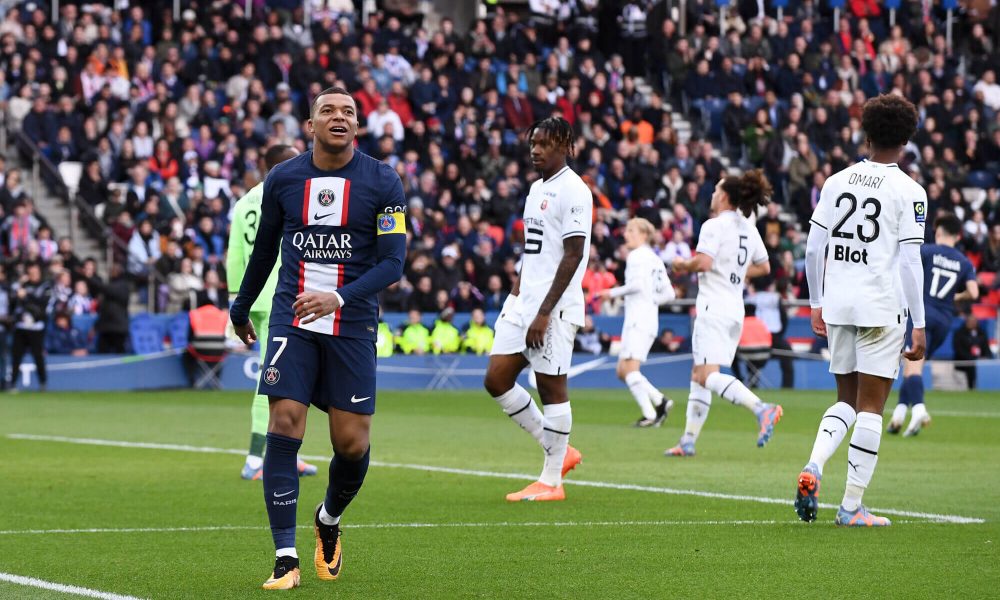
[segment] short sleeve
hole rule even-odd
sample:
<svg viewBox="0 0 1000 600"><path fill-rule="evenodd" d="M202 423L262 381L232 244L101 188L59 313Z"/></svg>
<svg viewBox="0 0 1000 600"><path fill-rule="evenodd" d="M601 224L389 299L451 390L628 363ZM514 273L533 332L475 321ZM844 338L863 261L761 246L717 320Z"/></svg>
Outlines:
<svg viewBox="0 0 1000 600"><path fill-rule="evenodd" d="M821 191L819 200L810 219L810 223L820 227L825 230L830 230L831 216L830 212L832 207L833 201L830 197L834 194L830 180L828 180Z"/></svg>
<svg viewBox="0 0 1000 600"><path fill-rule="evenodd" d="M768 261L769 257L768 253L759 233L756 228L751 228L755 246L751 258L751 262L754 264L760 264Z"/></svg>
<svg viewBox="0 0 1000 600"><path fill-rule="evenodd" d="M578 236L586 236L592 225L593 196L589 189L584 186L575 186L568 186L561 191L560 203L562 228L561 239Z"/></svg>
<svg viewBox="0 0 1000 600"><path fill-rule="evenodd" d="M703 224L700 230L698 243L696 248L696 252L705 254L715 259L718 257L721 241L717 226L718 222L716 219L710 219Z"/></svg>
<svg viewBox="0 0 1000 600"><path fill-rule="evenodd" d="M913 192L911 196L902 198L899 203L899 244L911 243L922 244L925 239L925 225L927 209L927 198L926 193L920 186L912 186Z"/></svg>

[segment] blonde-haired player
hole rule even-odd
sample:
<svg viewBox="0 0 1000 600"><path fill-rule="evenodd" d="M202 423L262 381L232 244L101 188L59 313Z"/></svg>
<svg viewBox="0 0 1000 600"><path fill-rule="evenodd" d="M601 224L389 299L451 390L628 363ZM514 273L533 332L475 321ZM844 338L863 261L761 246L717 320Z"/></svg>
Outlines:
<svg viewBox="0 0 1000 600"><path fill-rule="evenodd" d="M640 365L645 362L658 332L658 305L674 299L675 295L663 262L652 249L650 244L655 234L655 227L645 218L634 218L628 221L624 232L625 246L630 252L626 261L624 285L603 291L599 294L605 298L624 298L625 314L621 338L621 347L616 371L618 378L626 384L640 408L642 415L635 423L635 427L659 427L666 419L673 402L648 381L640 371Z"/></svg>
<svg viewBox="0 0 1000 600"><path fill-rule="evenodd" d="M767 275L770 271L767 252L757 230L747 219L757 207L768 204L772 189L761 170L752 170L741 176L726 176L718 183L711 199L711 211L715 216L702 224L695 256L690 259L676 258L672 266L676 273L694 272L699 274L699 289L696 303L697 313L692 336L693 364L685 432L677 445L664 453L668 456L694 456L696 442L711 406L712 392L753 412L757 419L759 428L757 447L763 447L773 434L773 428L782 416L782 406L763 403L760 398L734 377L720 372L720 366L731 366L742 331L744 312L743 292L746 279Z"/></svg>

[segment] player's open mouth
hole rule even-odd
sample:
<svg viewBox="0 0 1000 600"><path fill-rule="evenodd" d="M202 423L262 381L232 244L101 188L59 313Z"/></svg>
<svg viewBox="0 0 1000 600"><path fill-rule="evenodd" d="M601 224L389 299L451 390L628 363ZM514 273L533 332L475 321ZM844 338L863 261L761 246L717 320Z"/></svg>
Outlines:
<svg viewBox="0 0 1000 600"><path fill-rule="evenodd" d="M346 135L347 131L348 131L346 127L336 126L329 128L329 131L335 135Z"/></svg>

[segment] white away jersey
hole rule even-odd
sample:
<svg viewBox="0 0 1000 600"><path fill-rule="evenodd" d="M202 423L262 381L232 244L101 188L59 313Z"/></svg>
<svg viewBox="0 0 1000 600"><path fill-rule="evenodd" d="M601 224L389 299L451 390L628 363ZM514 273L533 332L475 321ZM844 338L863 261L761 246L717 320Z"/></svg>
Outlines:
<svg viewBox="0 0 1000 600"><path fill-rule="evenodd" d="M896 164L884 164L865 160L829 177L825 184L811 220L812 224L828 230L830 235L826 264L822 299L823 317L828 324L874 327L898 324L900 319L905 319L898 264L899 245L905 243L923 244L928 199L923 188L900 170Z"/></svg>
<svg viewBox="0 0 1000 600"><path fill-rule="evenodd" d="M582 281L586 267L591 235L593 197L591 191L576 173L567 166L545 181L540 179L533 183L529 191L524 210L525 246L520 277L520 314L529 323L533 320L550 288L559 264L564 256L563 239L576 236L584 236L584 257L564 293L553 310L553 314L563 313L563 319L582 328L584 321L584 301Z"/></svg>
<svg viewBox="0 0 1000 600"><path fill-rule="evenodd" d="M742 323L745 313L743 296L744 282L749 265L768 261L768 255L757 229L744 217L735 211L724 211L717 216L706 221L701 228L696 252L711 256L713 260L712 268L706 272L699 273L699 288L697 298L697 314Z"/></svg>
<svg viewBox="0 0 1000 600"><path fill-rule="evenodd" d="M623 330L633 327L651 330L654 334L658 329L658 301L667 299L673 290L663 262L649 246L644 244L630 252L626 262L624 285L613 289L610 294L614 297L625 297L625 313Z"/></svg>

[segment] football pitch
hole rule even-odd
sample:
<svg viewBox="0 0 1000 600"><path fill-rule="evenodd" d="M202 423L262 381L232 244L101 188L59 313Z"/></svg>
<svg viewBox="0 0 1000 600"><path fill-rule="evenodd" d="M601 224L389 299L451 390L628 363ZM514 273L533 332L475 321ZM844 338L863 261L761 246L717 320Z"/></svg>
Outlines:
<svg viewBox="0 0 1000 600"><path fill-rule="evenodd" d="M883 437L878 468L864 502L895 522L885 530L837 529L832 523L846 477L846 442L827 465L820 498L825 504L816 523L799 523L791 505L797 474L808 456L821 414L834 397L829 392L761 391L761 397L784 405L785 414L767 448L755 448L756 424L749 412L716 398L694 458L665 458L662 451L676 442L683 426L686 392L670 390L677 405L662 429L632 429L638 410L624 388L570 392L574 408L573 442L585 460L567 479L565 503L510 503L503 496L533 480L541 468L541 449L482 392L383 392L373 426L372 465L364 488L344 516L344 570L338 582L319 582L312 567L311 512L324 495L329 444L324 414L313 410L302 452L320 466L320 476L301 479L297 549L302 560L302 586L286 595L298 598L769 598L774 597L967 598L996 597L1000 573L1000 394L928 393L933 425L916 438ZM250 394L175 391L159 393L59 393L6 395L0 404L0 598L71 598L56 585L77 586L75 598L254 598L282 594L258 589L274 564L260 484L238 478L248 440Z"/></svg>

